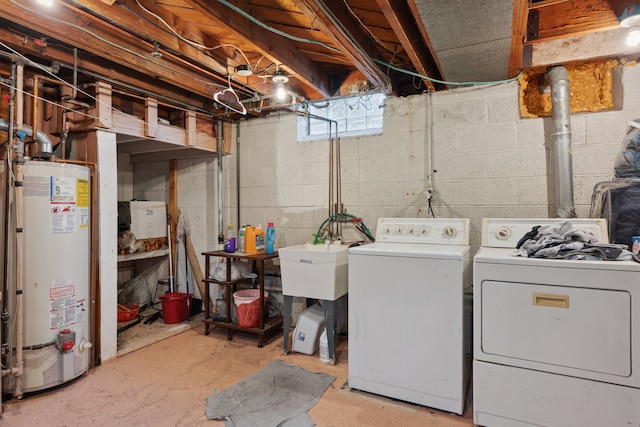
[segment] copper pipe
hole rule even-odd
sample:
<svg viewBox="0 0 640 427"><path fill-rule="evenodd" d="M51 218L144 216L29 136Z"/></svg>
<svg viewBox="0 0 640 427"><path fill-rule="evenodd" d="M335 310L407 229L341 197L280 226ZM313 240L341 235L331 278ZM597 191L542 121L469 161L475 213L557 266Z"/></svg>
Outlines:
<svg viewBox="0 0 640 427"><path fill-rule="evenodd" d="M33 132L32 137L32 141L36 143L36 138L38 130L38 115L39 93L39 76L34 76L33 91L33 113L32 126Z"/></svg>

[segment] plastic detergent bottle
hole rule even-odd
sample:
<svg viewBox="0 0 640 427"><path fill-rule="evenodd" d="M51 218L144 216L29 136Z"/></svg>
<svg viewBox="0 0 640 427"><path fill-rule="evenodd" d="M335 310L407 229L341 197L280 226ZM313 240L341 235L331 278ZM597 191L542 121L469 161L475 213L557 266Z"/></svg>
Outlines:
<svg viewBox="0 0 640 427"><path fill-rule="evenodd" d="M256 231L256 249L257 253L265 253L266 250L265 231L262 227L260 223L256 228L255 233Z"/></svg>
<svg viewBox="0 0 640 427"><path fill-rule="evenodd" d="M237 245L237 249L241 252L245 252L245 240L246 226L244 223L240 229L239 229Z"/></svg>
<svg viewBox="0 0 640 427"><path fill-rule="evenodd" d="M244 247L244 252L247 254L254 254L258 253L256 246L256 227L247 224L245 232Z"/></svg>
<svg viewBox="0 0 640 427"><path fill-rule="evenodd" d="M274 254L275 252L275 232L274 223L269 221L266 233L266 253L269 254Z"/></svg>
<svg viewBox="0 0 640 427"><path fill-rule="evenodd" d="M236 242L235 229L234 229L232 224L228 224L224 244L224 251L230 253L231 253L235 252L236 248Z"/></svg>

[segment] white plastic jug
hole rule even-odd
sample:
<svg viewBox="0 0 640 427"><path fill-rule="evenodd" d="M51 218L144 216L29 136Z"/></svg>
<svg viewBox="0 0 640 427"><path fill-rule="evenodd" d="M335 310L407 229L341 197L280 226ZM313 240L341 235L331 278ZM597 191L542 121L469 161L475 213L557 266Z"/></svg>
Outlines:
<svg viewBox="0 0 640 427"><path fill-rule="evenodd" d="M320 360L325 363L329 363L330 360L329 355L328 341L327 338L326 328L324 328L319 340L319 352Z"/></svg>

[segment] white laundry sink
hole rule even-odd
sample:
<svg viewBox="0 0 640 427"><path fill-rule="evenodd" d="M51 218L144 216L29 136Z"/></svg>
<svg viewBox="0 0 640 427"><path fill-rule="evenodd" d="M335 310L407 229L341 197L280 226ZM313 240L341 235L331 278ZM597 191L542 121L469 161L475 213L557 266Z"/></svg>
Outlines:
<svg viewBox="0 0 640 427"><path fill-rule="evenodd" d="M281 268L283 295L311 298L334 301L348 292L348 246L335 244L323 244L315 245L305 244L278 249Z"/></svg>

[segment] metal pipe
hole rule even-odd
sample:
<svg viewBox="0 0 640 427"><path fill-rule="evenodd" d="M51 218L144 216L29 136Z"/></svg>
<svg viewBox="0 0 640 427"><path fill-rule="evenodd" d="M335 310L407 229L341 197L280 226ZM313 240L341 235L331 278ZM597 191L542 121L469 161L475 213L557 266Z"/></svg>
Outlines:
<svg viewBox="0 0 640 427"><path fill-rule="evenodd" d="M21 131L23 127L23 110L24 100L23 96L24 66L19 64L17 66L16 89L16 126L18 137L18 142L16 145L15 176L16 224L16 309L15 313L16 321L16 359L15 366L12 370L15 378L14 398L20 399L23 395L22 385L23 363L22 345L23 343L23 287L23 221L22 217L23 213L23 165L25 161L24 156L24 135Z"/></svg>
<svg viewBox="0 0 640 427"><path fill-rule="evenodd" d="M217 163L218 169L217 174L218 178L217 182L218 198L218 227L219 231L218 236L218 242L220 245L224 244L224 232L223 209L223 181L222 162L223 152L222 154L223 146L223 123L222 119L218 119L217 126Z"/></svg>
<svg viewBox="0 0 640 427"><path fill-rule="evenodd" d="M333 195L334 197L333 184L334 181L333 176L333 147L334 149L333 136L331 130L331 126L330 124L329 141L329 198L328 202L329 206L328 216L331 217L335 212L334 200ZM331 229L332 233L333 231L332 223L331 225Z"/></svg>
<svg viewBox="0 0 640 427"><path fill-rule="evenodd" d="M239 122L236 122L236 152L235 150L236 156L236 195L237 201L236 199L237 206L236 211L237 209L237 225L239 231L240 225L240 219L241 215L240 208L240 151L240 127Z"/></svg>
<svg viewBox="0 0 640 427"><path fill-rule="evenodd" d="M2 355L1 359L3 368L9 365L9 350L10 348L8 340L9 334L9 322L10 318L8 308L8 300L6 296L9 294L9 258L8 256L10 244L9 232L10 232L9 226L11 219L11 211L10 207L11 193L12 142L14 135L14 129L13 125L14 119L15 107L14 103L15 89L16 65L12 64L11 69L10 84L9 107L9 121L11 124L8 128L7 159L6 170L5 207L4 219L5 223L4 232L4 279L2 291L2 326L0 330L0 337L2 344ZM4 391L2 389L2 382L0 379L0 400L3 402ZM0 411L5 410L1 406Z"/></svg>
<svg viewBox="0 0 640 427"><path fill-rule="evenodd" d="M335 161L336 165L336 192L337 214L344 214L344 207L342 203L341 196L341 167L340 144L340 139L336 134L335 142L336 140L335 147L336 157ZM338 236L342 237L342 221L338 221L337 224Z"/></svg>
<svg viewBox="0 0 640 427"><path fill-rule="evenodd" d="M556 211L556 216L562 218L576 218L573 196L573 178L571 146L570 103L569 80L567 70L562 66L557 66L549 69L547 73L551 88L552 114L554 129L553 135L555 159L554 165L555 169Z"/></svg>
<svg viewBox="0 0 640 427"><path fill-rule="evenodd" d="M33 128L32 135L37 135L38 129L38 115L39 93L39 76L34 76L33 91L33 98L32 103L33 111L32 124ZM35 137L31 140L36 141Z"/></svg>
<svg viewBox="0 0 640 427"><path fill-rule="evenodd" d="M47 134L39 130L38 130L35 138L39 145L39 149L38 156L43 157L49 157L52 152L52 143ZM26 136L33 137L33 128L30 126L22 124L21 130L24 131ZM3 119L0 119L0 131L7 131L11 125L10 123Z"/></svg>

